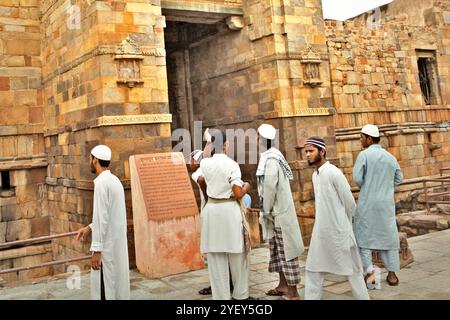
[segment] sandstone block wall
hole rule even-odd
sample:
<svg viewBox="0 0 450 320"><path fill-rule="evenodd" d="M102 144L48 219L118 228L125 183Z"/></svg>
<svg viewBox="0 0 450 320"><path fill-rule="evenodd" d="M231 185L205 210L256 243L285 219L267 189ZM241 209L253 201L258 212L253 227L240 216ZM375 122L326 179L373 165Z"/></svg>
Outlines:
<svg viewBox="0 0 450 320"><path fill-rule="evenodd" d="M346 22L326 21L326 33L330 55L330 63L333 103L337 111L335 118L337 146L337 151L341 169L355 188L351 171L357 156L362 149L359 140L360 127L368 123L378 124L382 133L381 144L398 159L406 180L440 174L439 169L448 165L450 135L448 129L448 121L450 117L448 104L450 55L448 49L450 20L445 18L450 10L448 2L442 1L417 1L413 8L404 1L397 1L381 9L381 18L378 25L367 23L375 18L367 14ZM420 51L432 53L435 57L436 74L432 75L439 88L437 98L433 104L426 105L420 87L418 61ZM396 195L398 211L417 210L417 201L413 199L422 188L418 183L399 187Z"/></svg>
<svg viewBox="0 0 450 320"><path fill-rule="evenodd" d="M39 2L35 0L22 1L16 0L0 1L0 124L0 169L9 178L10 188L7 188L7 181L2 181L0 187L0 243L26 239L49 234L49 222L45 181L47 163L44 146L43 129L44 122L43 111L43 95L42 91L40 49L41 40L39 14ZM20 249L5 250L0 253L0 269L26 266L51 260L51 251L48 244L30 246L26 250ZM2 278L10 281L19 280L32 276L48 274L49 268L45 269L8 274Z"/></svg>

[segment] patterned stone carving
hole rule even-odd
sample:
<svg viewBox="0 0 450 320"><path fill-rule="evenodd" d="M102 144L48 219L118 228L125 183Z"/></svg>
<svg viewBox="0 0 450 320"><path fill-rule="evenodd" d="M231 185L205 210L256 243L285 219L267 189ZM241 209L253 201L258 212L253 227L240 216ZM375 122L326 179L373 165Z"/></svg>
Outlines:
<svg viewBox="0 0 450 320"><path fill-rule="evenodd" d="M118 47L115 53L115 58L117 65L118 78L117 82L125 84L130 88L134 87L138 84L143 83L140 74L140 61L144 59L143 54L139 46L131 37L127 37Z"/></svg>
<svg viewBox="0 0 450 320"><path fill-rule="evenodd" d="M145 115L133 115L111 116L103 116L97 119L97 126L106 126L119 125L139 124L162 123L172 123L172 114L147 114Z"/></svg>
<svg viewBox="0 0 450 320"><path fill-rule="evenodd" d="M244 21L243 17L239 16L231 16L226 19L226 22L230 30L241 30L244 26Z"/></svg>
<svg viewBox="0 0 450 320"><path fill-rule="evenodd" d="M320 54L314 51L311 46L308 46L306 52L301 56L301 60L303 72L303 83L314 87L321 84L322 82L320 75L320 68L321 58Z"/></svg>

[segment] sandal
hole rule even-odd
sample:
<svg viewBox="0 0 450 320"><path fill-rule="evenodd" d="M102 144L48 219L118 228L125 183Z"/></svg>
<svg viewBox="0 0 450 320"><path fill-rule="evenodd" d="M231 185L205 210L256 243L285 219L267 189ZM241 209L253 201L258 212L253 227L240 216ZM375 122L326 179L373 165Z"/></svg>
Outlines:
<svg viewBox="0 0 450 320"><path fill-rule="evenodd" d="M200 292L197 292L201 295L210 295L212 294L212 290L210 285L209 287L204 288L198 291Z"/></svg>
<svg viewBox="0 0 450 320"><path fill-rule="evenodd" d="M267 293L266 291L266 295L271 296L282 296L286 293L281 291L280 291L276 288L272 289L270 289Z"/></svg>
<svg viewBox="0 0 450 320"><path fill-rule="evenodd" d="M375 289L376 281L376 279L374 273L369 273L364 276L364 280L366 284L367 289L371 289L369 290Z"/></svg>
<svg viewBox="0 0 450 320"><path fill-rule="evenodd" d="M397 276L395 274L396 281L391 282L389 279L389 276L386 277L386 279L387 283L391 286L397 286L399 284L399 280Z"/></svg>

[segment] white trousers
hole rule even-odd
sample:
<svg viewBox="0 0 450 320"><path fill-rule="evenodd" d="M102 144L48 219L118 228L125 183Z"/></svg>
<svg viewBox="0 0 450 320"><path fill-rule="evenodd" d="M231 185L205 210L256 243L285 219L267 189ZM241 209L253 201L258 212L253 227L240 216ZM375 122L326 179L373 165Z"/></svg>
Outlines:
<svg viewBox="0 0 450 320"><path fill-rule="evenodd" d="M320 272L312 272L305 270L305 291L304 300L320 300L322 296L323 283L326 273ZM366 285L364 281L363 275L358 273L354 273L353 275L347 277L348 280L352 289L353 297L358 300L370 300Z"/></svg>
<svg viewBox="0 0 450 320"><path fill-rule="evenodd" d="M249 296L249 266L247 253L207 253L208 268L212 292L212 296L214 300L231 300L229 272L231 271L232 282L234 288L232 297L235 299L247 299Z"/></svg>

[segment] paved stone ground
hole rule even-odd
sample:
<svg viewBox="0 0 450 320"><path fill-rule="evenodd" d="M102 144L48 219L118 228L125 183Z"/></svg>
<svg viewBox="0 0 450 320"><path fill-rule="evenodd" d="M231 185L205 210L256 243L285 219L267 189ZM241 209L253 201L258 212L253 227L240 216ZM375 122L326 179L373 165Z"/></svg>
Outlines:
<svg viewBox="0 0 450 320"><path fill-rule="evenodd" d="M398 274L400 285L396 287L388 286L385 280L386 272L382 269L381 280L381 289L370 290L369 294L373 300L412 299L450 299L450 230L446 230L415 237L408 239L415 261L401 270ZM199 289L209 285L207 269L195 271L152 280L148 279L141 275L135 270L131 270L131 299L164 299L171 300L185 299L190 300L211 299L211 296L202 296L197 293ZM86 272L81 278L81 289L67 289L67 274L39 280L14 287L8 287L0 288L0 299L65 299L70 300L89 299L89 277ZM277 285L277 275L268 273L267 268L269 257L268 247L262 247L251 251L250 294L263 300L277 299L278 297L265 296L265 292ZM338 299L343 300L352 299L351 288L343 276L327 275L324 285L323 299ZM302 274L302 283L299 287L300 295L303 299L304 285L303 279L305 260L305 255L301 258Z"/></svg>

